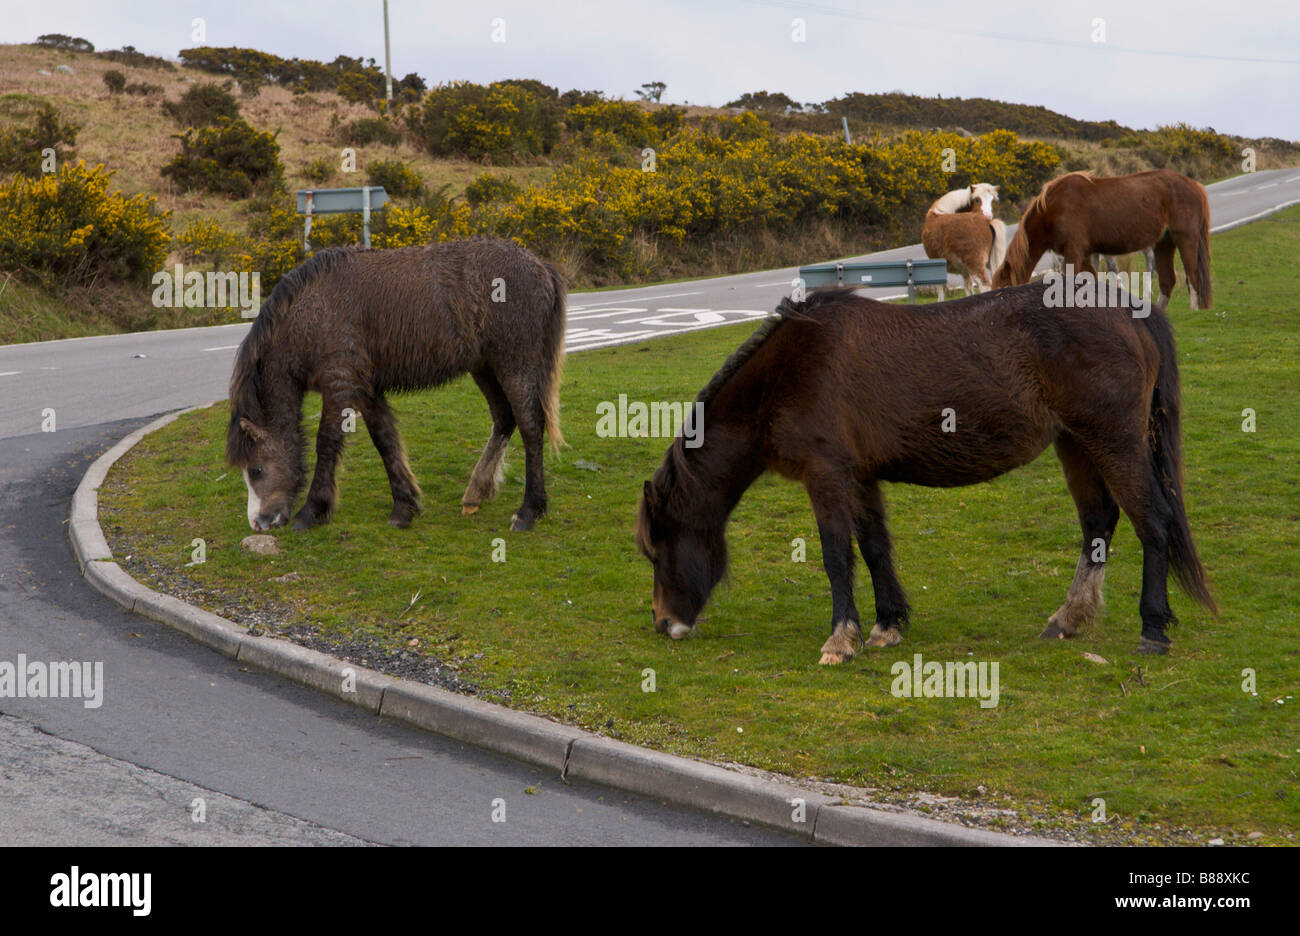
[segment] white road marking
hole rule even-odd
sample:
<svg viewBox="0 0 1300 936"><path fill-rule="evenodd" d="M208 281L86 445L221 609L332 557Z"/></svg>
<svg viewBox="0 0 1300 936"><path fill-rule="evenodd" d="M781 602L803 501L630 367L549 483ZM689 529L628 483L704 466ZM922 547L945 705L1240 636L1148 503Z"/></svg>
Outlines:
<svg viewBox="0 0 1300 936"><path fill-rule="evenodd" d="M661 300L665 298L674 298L684 296L703 294L704 291L697 291L673 293L652 296L628 295L634 293L642 293L644 289L630 288L626 290L620 290L617 294L620 299L611 299L610 302L629 299L652 300ZM579 305L568 304L568 308L570 312L587 310L608 305L608 303L595 300ZM592 294L578 294L579 296Z"/></svg>
<svg viewBox="0 0 1300 936"><path fill-rule="evenodd" d="M1266 183L1256 186L1255 190L1263 189L1275 186L1281 183L1278 182L1269 182L1271 183Z"/></svg>
<svg viewBox="0 0 1300 936"><path fill-rule="evenodd" d="M606 308L578 314L566 316L569 321L581 321L627 314L639 314L649 312L648 307L617 307L613 308Z"/></svg>
<svg viewBox="0 0 1300 936"><path fill-rule="evenodd" d="M0 377L6 376L17 375L22 373L22 371L10 371L8 372L0 372Z"/></svg>
<svg viewBox="0 0 1300 936"><path fill-rule="evenodd" d="M1285 180L1284 181L1288 183L1300 180L1300 175L1296 175Z"/></svg>
<svg viewBox="0 0 1300 936"><path fill-rule="evenodd" d="M238 345L230 345L226 346L220 346L201 349L206 352L211 351L220 351L236 349L240 346Z"/></svg>

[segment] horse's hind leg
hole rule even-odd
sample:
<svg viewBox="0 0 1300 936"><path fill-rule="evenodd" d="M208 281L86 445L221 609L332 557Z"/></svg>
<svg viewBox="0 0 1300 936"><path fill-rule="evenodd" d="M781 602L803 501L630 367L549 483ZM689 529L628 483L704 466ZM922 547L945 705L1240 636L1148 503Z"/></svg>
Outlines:
<svg viewBox="0 0 1300 936"><path fill-rule="evenodd" d="M1063 468L1069 489L1075 501L1083 534L1082 552L1064 604L1050 617L1047 628L1039 635L1044 638L1066 638L1074 636L1082 626L1089 624L1104 608L1102 586L1109 547L1119 516L1119 509L1103 478L1084 449L1067 431L1057 439L1055 447Z"/></svg>
<svg viewBox="0 0 1300 936"><path fill-rule="evenodd" d="M851 478L810 474L805 480L817 523L822 548L823 566L831 585L832 599L831 635L822 647L821 664L837 664L852 658L861 639L861 630L853 593L853 513L849 506L855 501Z"/></svg>
<svg viewBox="0 0 1300 936"><path fill-rule="evenodd" d="M525 451L525 492L523 504L511 518L511 530L524 531L531 529L537 519L544 515L547 509L547 497L544 480L543 461L545 414L542 400L544 391L538 383L521 376L513 376L500 381L518 425Z"/></svg>
<svg viewBox="0 0 1300 936"><path fill-rule="evenodd" d="M395 418L385 399L380 395L362 404L362 416L371 439L383 462L389 481L394 504L389 520L390 525L400 528L408 527L419 510L421 491L408 463Z"/></svg>
<svg viewBox="0 0 1300 936"><path fill-rule="evenodd" d="M1166 232L1153 248L1155 271L1159 280L1160 292L1157 304L1162 310L1167 308L1168 302L1176 283L1176 278L1173 259L1175 246L1171 236Z"/></svg>
<svg viewBox="0 0 1300 936"><path fill-rule="evenodd" d="M1195 236L1189 235L1181 235L1174 241L1184 268L1189 292L1189 306L1192 311L1199 310L1198 296L1194 285L1198 280L1198 259L1197 242Z"/></svg>
<svg viewBox="0 0 1300 936"><path fill-rule="evenodd" d="M1143 575L1139 607L1142 624L1139 652L1166 653L1171 644L1166 631L1175 618L1168 601L1168 549L1174 515L1159 487L1162 482L1152 470L1144 420L1134 418L1126 429L1123 418L1114 421L1108 435L1098 435L1094 438L1106 440L1100 445L1089 444L1089 452L1118 505L1131 520L1143 549Z"/></svg>
<svg viewBox="0 0 1300 936"><path fill-rule="evenodd" d="M472 473L467 487L462 498L462 514L469 515L477 511L482 504L496 497L504 473L504 462L509 440L516 427L516 420L509 401L500 384L490 370L485 368L473 374L474 380L487 400L493 421L492 432Z"/></svg>
<svg viewBox="0 0 1300 936"><path fill-rule="evenodd" d="M866 646L883 647L895 645L902 641L901 629L908 621L909 609L906 597L893 565L890 537L886 526L884 504L878 485L873 481L861 486L855 509L854 525L860 551L870 571L875 595L876 621L866 642Z"/></svg>

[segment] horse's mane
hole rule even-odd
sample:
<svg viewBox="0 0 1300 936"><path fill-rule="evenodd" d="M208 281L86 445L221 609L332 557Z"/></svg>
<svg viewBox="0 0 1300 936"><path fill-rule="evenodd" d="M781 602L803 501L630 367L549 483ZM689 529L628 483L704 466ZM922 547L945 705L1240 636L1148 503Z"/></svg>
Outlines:
<svg viewBox="0 0 1300 936"><path fill-rule="evenodd" d="M935 214L948 214L955 213L969 206L971 202L971 195L969 187L948 192L935 201L928 211Z"/></svg>
<svg viewBox="0 0 1300 936"><path fill-rule="evenodd" d="M697 395L696 403L703 403L705 411L722 390L771 337L789 320L817 321L819 311L855 293L851 286L815 290L802 301L795 301L788 297L781 299L773 316L763 322L755 331L724 363ZM685 434L678 436L670 446L664 462L656 479L672 483L677 475L690 473L686 460Z"/></svg>
<svg viewBox="0 0 1300 936"><path fill-rule="evenodd" d="M1077 170L1062 175L1048 182L1044 185L1027 210L1026 215L1031 211L1043 211L1046 207L1046 199L1050 192L1056 188L1062 182L1075 176L1090 182L1095 182L1096 178L1093 170Z"/></svg>
<svg viewBox="0 0 1300 936"><path fill-rule="evenodd" d="M227 458L237 465L250 455L252 441L239 425L240 418L248 418L255 423L263 423L266 417L263 406L263 362L272 344L276 328L304 287L320 276L336 269L356 253L354 248L333 247L321 251L282 277L261 307L237 352L229 390L230 416L227 437Z"/></svg>

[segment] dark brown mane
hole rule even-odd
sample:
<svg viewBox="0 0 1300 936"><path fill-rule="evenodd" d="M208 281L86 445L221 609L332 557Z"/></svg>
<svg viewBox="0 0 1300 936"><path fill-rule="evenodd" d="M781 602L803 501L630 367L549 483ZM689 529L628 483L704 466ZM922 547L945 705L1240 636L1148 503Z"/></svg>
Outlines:
<svg viewBox="0 0 1300 936"><path fill-rule="evenodd" d="M305 286L316 278L341 266L356 252L354 248L333 247L323 250L281 278L261 307L237 353L229 389L230 415L227 437L227 457L232 464L245 464L251 453L252 441L239 425L240 418L247 418L256 423L266 422L268 416L263 407L262 365L272 344L277 325Z"/></svg>
<svg viewBox="0 0 1300 936"><path fill-rule="evenodd" d="M697 395L696 402L704 404L706 414L710 405L721 391L787 320L817 321L820 313L854 292L851 287L821 289L810 293L805 300L797 301L787 297L782 299L772 316L762 322L750 336L728 358ZM656 482L660 481L659 475L662 471L689 473L685 458L684 435L676 438L672 444L660 472L656 474Z"/></svg>

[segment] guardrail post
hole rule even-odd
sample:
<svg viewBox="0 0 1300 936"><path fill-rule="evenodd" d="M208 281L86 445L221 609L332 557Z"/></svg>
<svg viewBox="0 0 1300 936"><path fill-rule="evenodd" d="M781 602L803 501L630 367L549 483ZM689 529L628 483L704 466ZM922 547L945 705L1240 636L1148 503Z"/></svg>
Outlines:
<svg viewBox="0 0 1300 936"><path fill-rule="evenodd" d="M906 262L908 300L909 304L914 304L915 300L915 288L913 278L913 261L909 258Z"/></svg>
<svg viewBox="0 0 1300 936"><path fill-rule="evenodd" d="M370 249L370 216L371 212L370 191L370 186L362 186L363 202L363 244L366 249Z"/></svg>
<svg viewBox="0 0 1300 936"><path fill-rule="evenodd" d="M304 251L310 253L311 250L309 241L309 237L312 225L313 209L313 201L314 191L308 190L306 194L306 204L304 234Z"/></svg>

